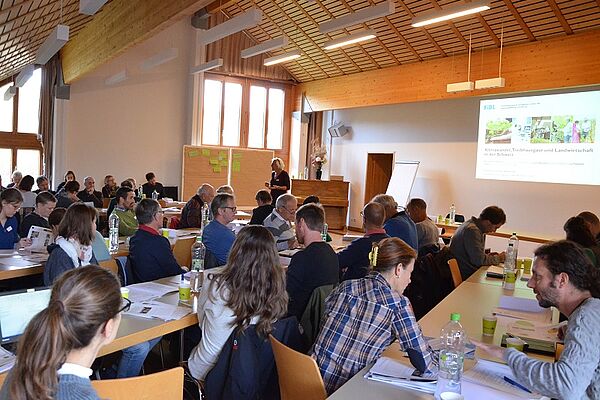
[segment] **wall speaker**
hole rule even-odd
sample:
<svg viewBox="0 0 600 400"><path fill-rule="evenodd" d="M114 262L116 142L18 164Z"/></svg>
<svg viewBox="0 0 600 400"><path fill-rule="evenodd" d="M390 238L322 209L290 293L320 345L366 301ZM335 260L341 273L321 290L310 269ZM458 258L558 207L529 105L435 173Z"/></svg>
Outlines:
<svg viewBox="0 0 600 400"><path fill-rule="evenodd" d="M342 137L346 135L349 131L349 127L346 127L342 122L338 122L328 128L328 131L332 138L333 137Z"/></svg>

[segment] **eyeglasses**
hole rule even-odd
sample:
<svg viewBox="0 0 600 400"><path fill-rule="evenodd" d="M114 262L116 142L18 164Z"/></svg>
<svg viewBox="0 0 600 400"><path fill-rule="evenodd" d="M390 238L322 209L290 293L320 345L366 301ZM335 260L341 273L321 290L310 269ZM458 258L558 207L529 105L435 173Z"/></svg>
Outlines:
<svg viewBox="0 0 600 400"><path fill-rule="evenodd" d="M118 312L117 314L124 313L128 311L129 311L130 308L132 303L128 298L124 298L123 296L122 301L122 303L125 303Z"/></svg>
<svg viewBox="0 0 600 400"><path fill-rule="evenodd" d="M219 208L225 209L229 209L233 212L235 213L237 211L237 207L232 207L224 206L226 207L221 207Z"/></svg>
<svg viewBox="0 0 600 400"><path fill-rule="evenodd" d="M291 214L295 214L297 210L296 209L292 210L288 209L287 207L283 206L284 209Z"/></svg>

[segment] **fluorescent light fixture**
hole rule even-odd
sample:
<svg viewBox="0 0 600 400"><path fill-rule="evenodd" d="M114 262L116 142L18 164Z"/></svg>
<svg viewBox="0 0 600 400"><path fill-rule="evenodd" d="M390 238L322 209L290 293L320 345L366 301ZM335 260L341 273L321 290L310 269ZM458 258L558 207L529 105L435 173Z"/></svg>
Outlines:
<svg viewBox="0 0 600 400"><path fill-rule="evenodd" d="M264 64L265 66L269 66L293 60L301 57L301 53L298 49L293 51L288 52L272 57L268 58L264 60Z"/></svg>
<svg viewBox="0 0 600 400"><path fill-rule="evenodd" d="M346 36L342 37L329 41L324 44L324 49L329 50L349 45L368 40L372 39L376 37L376 32L373 30L366 30L368 31L363 31Z"/></svg>
<svg viewBox="0 0 600 400"><path fill-rule="evenodd" d="M105 80L105 84L108 85L115 85L124 81L128 78L128 74L127 69L124 69L119 72L111 76Z"/></svg>
<svg viewBox="0 0 600 400"><path fill-rule="evenodd" d="M480 0L467 3L463 3L440 10L435 10L421 14L417 17L413 18L411 25L414 27L420 27L448 20L453 19L472 14L487 10L491 8L490 4L490 0Z"/></svg>
<svg viewBox="0 0 600 400"><path fill-rule="evenodd" d="M505 79L501 77L485 79L475 81L475 89L483 89L498 88L505 87Z"/></svg>
<svg viewBox="0 0 600 400"><path fill-rule="evenodd" d="M146 71L168 62L178 57L178 48L169 48L156 54L147 59L140 63L140 70Z"/></svg>
<svg viewBox="0 0 600 400"><path fill-rule="evenodd" d="M199 39L200 43L205 45L214 42L230 35L255 26L261 22L263 12L256 8L251 8L249 11L230 19L202 33Z"/></svg>
<svg viewBox="0 0 600 400"><path fill-rule="evenodd" d="M447 92L449 93L453 93L467 91L472 91L474 88L474 83L471 81L464 81L466 82L462 82L447 84Z"/></svg>
<svg viewBox="0 0 600 400"><path fill-rule="evenodd" d="M79 3L79 13L82 14L89 15L93 15L108 1L106 0L80 0Z"/></svg>
<svg viewBox="0 0 600 400"><path fill-rule="evenodd" d="M223 65L223 60L222 58L218 58L191 68L190 73L193 74L203 72L217 68Z"/></svg>
<svg viewBox="0 0 600 400"><path fill-rule="evenodd" d="M35 67L33 64L30 64L25 66L17 76L15 80L15 86L18 87L23 87L28 80L30 79L33 74Z"/></svg>
<svg viewBox="0 0 600 400"><path fill-rule="evenodd" d="M387 0L377 5L365 8L350 14L338 18L334 18L320 24L319 25L319 31L322 33L328 33L334 31L339 30L371 20L393 14L395 11L395 4L393 0Z"/></svg>
<svg viewBox="0 0 600 400"><path fill-rule="evenodd" d="M36 55L35 64L40 64L45 65L65 44L69 38L69 27L65 25L57 25L37 51Z"/></svg>
<svg viewBox="0 0 600 400"><path fill-rule="evenodd" d="M288 44L288 40L286 36L282 36L277 38L269 40L252 47L245 49L241 51L241 58L245 59L277 49L285 46Z"/></svg>
<svg viewBox="0 0 600 400"><path fill-rule="evenodd" d="M16 93L16 88L14 85L9 87L8 88L4 94L4 100L7 101L14 97Z"/></svg>

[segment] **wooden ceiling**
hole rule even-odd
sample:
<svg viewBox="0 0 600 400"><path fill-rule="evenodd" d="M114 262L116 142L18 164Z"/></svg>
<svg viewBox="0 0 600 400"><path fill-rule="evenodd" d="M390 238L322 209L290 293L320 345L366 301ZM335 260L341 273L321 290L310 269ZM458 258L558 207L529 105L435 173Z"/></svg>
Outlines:
<svg viewBox="0 0 600 400"><path fill-rule="evenodd" d="M381 2L382 0L249 0L230 1L220 0L212 4L211 12L221 12L227 17L233 17L252 7L257 7L263 11L264 17L260 25L246 31L247 35L256 42L262 42L285 34L291 42L285 49L271 52L273 56L294 49L300 49L304 57L283 65L298 82L305 82L444 57L467 52L471 36L473 51L500 46L500 38L503 30L505 45L538 40L559 35L568 35L600 27L600 0L493 0L491 9L480 14L423 28L412 28L410 22L413 17L430 10L439 9L469 1L443 0L395 0L396 12L388 17L380 18L325 35L319 32L317 24ZM326 41L347 35L366 29L374 29L378 35L376 39L339 49L326 51L322 47Z"/></svg>

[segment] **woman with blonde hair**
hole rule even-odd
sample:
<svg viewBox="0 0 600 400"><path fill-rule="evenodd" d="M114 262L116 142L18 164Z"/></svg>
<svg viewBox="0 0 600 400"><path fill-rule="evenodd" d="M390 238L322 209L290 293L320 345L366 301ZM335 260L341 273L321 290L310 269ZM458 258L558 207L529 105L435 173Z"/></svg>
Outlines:
<svg viewBox="0 0 600 400"><path fill-rule="evenodd" d="M203 381L208 373L216 363L223 347L234 329L243 330L254 324L260 337L267 338L277 320L285 316L287 311L288 297L286 292L284 271L281 267L273 236L267 229L261 226L246 226L240 231L231 249L226 266L211 271L204 283L198 302L198 315L199 325L202 331L202 337L198 345L194 348L188 361L188 366L194 378Z"/></svg>
<svg viewBox="0 0 600 400"><path fill-rule="evenodd" d="M130 304L127 300L124 306L120 293L120 285L116 277L109 271L97 266L72 270L62 275L53 286L48 307L40 312L30 321L18 343L17 360L0 392L0 399L63 400L77 399L84 400L99 399L90 383L89 377L92 373L91 366L101 347L109 343L115 338L121 319L120 313L127 310Z"/></svg>
<svg viewBox="0 0 600 400"><path fill-rule="evenodd" d="M282 159L278 157L272 159L271 167L272 169L271 179L270 182L265 182L265 186L271 191L272 205L275 206L277 198L283 194L287 193L291 186L290 182L290 178L288 172L284 170L285 165Z"/></svg>

